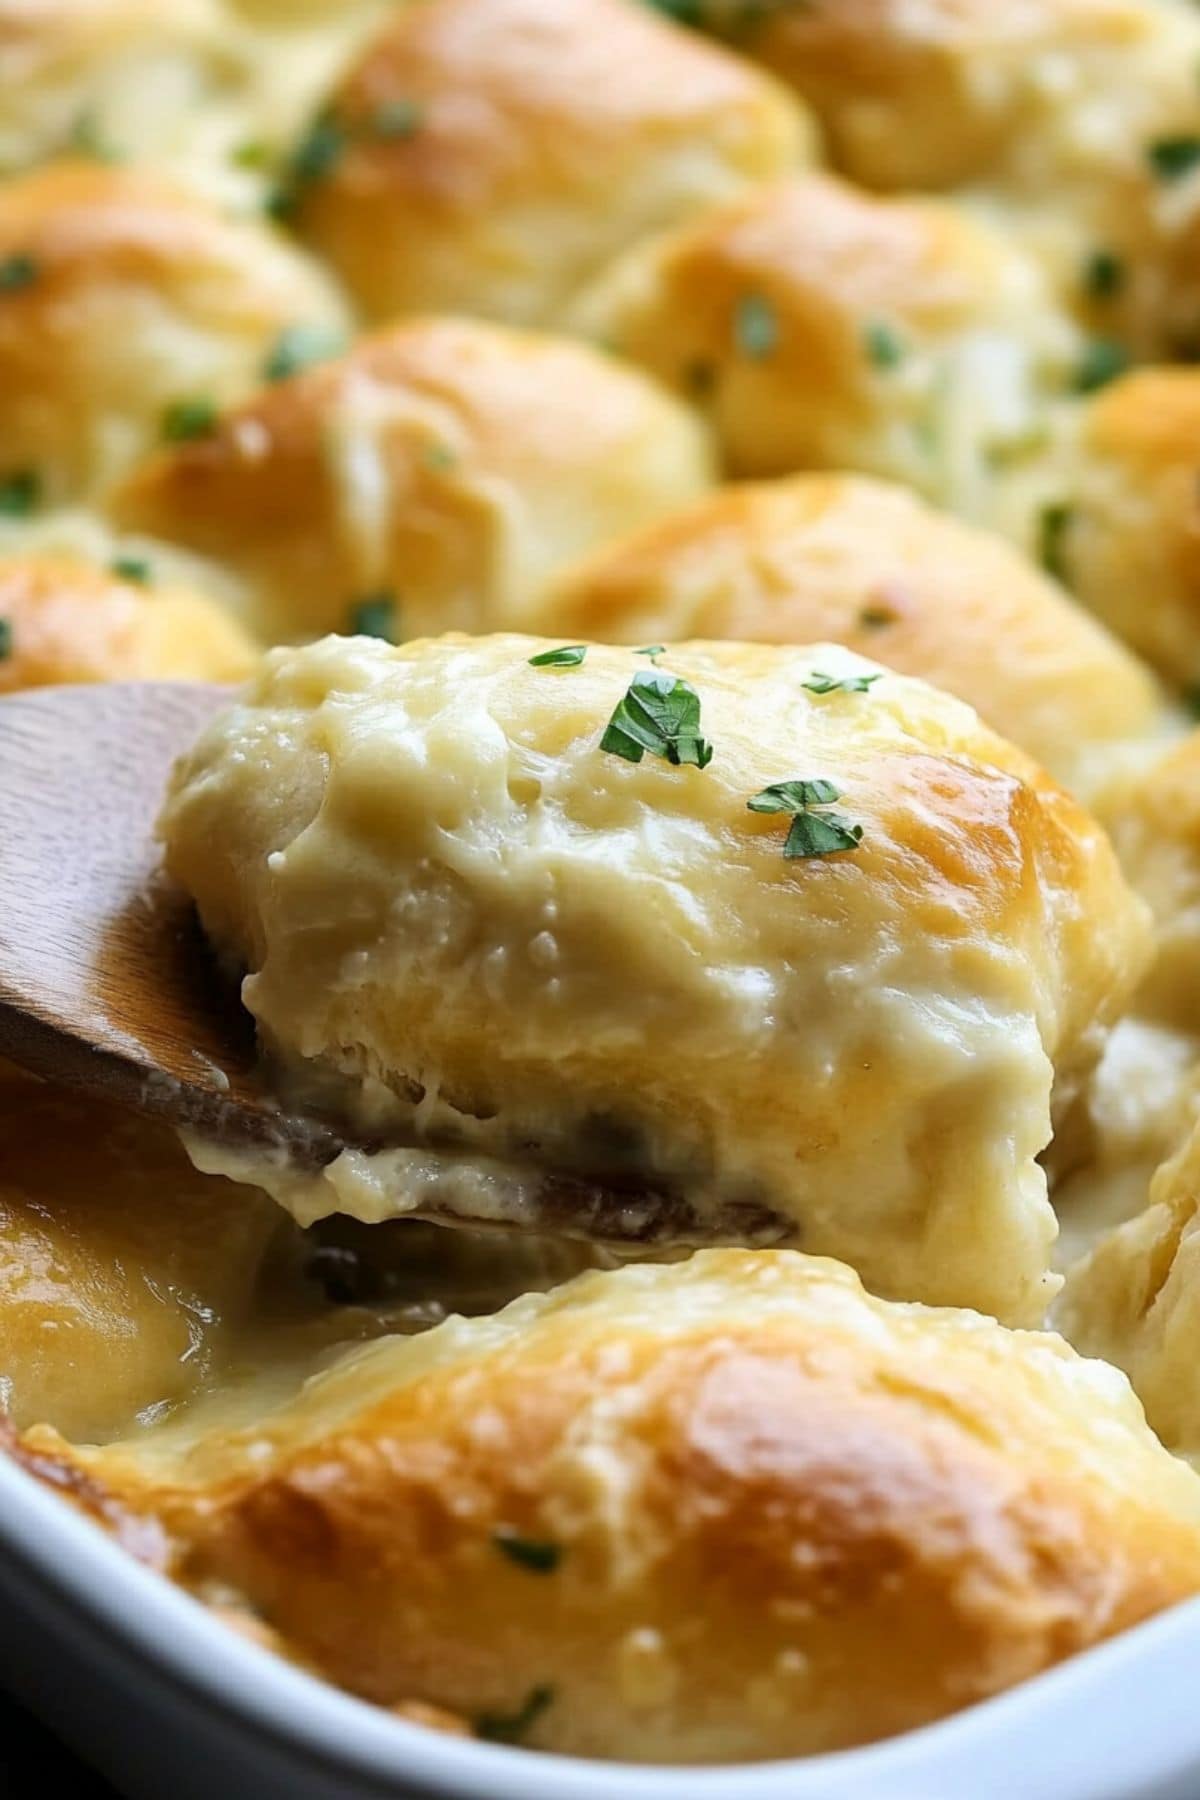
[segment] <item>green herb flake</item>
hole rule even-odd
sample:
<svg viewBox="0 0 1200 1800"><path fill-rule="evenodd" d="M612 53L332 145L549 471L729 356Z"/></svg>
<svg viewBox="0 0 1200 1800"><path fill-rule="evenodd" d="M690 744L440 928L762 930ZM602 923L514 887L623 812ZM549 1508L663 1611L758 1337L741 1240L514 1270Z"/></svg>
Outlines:
<svg viewBox="0 0 1200 1800"><path fill-rule="evenodd" d="M880 370L888 370L896 367L904 358L904 347L902 339L893 327L882 321L871 321L864 328L862 336L864 351L871 364Z"/></svg>
<svg viewBox="0 0 1200 1800"><path fill-rule="evenodd" d="M309 367L338 355L345 347L344 335L334 327L316 324L295 324L280 331L263 367L264 379L271 383L285 380Z"/></svg>
<svg viewBox="0 0 1200 1800"><path fill-rule="evenodd" d="M861 608L858 615L858 624L860 628L868 630L881 629L896 623L896 614L885 606L868 604Z"/></svg>
<svg viewBox="0 0 1200 1800"><path fill-rule="evenodd" d="M745 295L739 300L735 309L733 327L735 344L742 354L752 360L762 360L770 357L779 345L779 320L772 304L765 296L751 293Z"/></svg>
<svg viewBox="0 0 1200 1800"><path fill-rule="evenodd" d="M184 397L171 402L164 410L161 422L162 437L168 442L180 443L210 436L216 427L218 415L215 403L204 397Z"/></svg>
<svg viewBox="0 0 1200 1800"><path fill-rule="evenodd" d="M291 216L304 189L324 179L333 171L349 140L344 126L326 109L313 120L287 160L281 182L266 203L268 212L282 220Z"/></svg>
<svg viewBox="0 0 1200 1800"><path fill-rule="evenodd" d="M77 118L68 136L67 145L68 150L81 157L105 163L115 163L123 160L125 154L105 137L93 113L86 111Z"/></svg>
<svg viewBox="0 0 1200 1800"><path fill-rule="evenodd" d="M873 683L881 679L881 674L877 673L853 675L839 678L820 671L814 671L810 678L801 684L803 688L817 695L825 695L836 692L853 693L867 692Z"/></svg>
<svg viewBox="0 0 1200 1800"><path fill-rule="evenodd" d="M1181 696L1182 705L1190 717L1195 720L1200 720L1200 684L1192 684L1184 689Z"/></svg>
<svg viewBox="0 0 1200 1800"><path fill-rule="evenodd" d="M1111 299L1120 292L1124 284L1126 272L1124 263L1114 252L1099 247L1091 253L1084 265L1082 283L1085 293L1095 299Z"/></svg>
<svg viewBox="0 0 1200 1800"><path fill-rule="evenodd" d="M459 460L455 452L449 445L437 441L425 446L421 454L421 460L426 469L436 473L444 473L454 468Z"/></svg>
<svg viewBox="0 0 1200 1800"><path fill-rule="evenodd" d="M251 170L259 170L265 168L271 160L271 153L268 145L260 140L247 140L234 148L231 154L231 160L236 167Z"/></svg>
<svg viewBox="0 0 1200 1800"><path fill-rule="evenodd" d="M424 118L424 109L416 102L410 99L395 99L382 103L371 116L371 130L379 137L396 140L409 139L419 130Z"/></svg>
<svg viewBox="0 0 1200 1800"><path fill-rule="evenodd" d="M1074 385L1076 391L1083 394L1095 392L1126 372L1130 365L1130 355L1121 343L1106 339L1094 339L1089 343L1075 372Z"/></svg>
<svg viewBox="0 0 1200 1800"><path fill-rule="evenodd" d="M747 802L748 811L766 814L790 813L792 820L783 853L786 859L821 857L855 849L863 838L863 827L829 808L842 797L839 789L826 779L815 778L790 780L770 785Z"/></svg>
<svg viewBox="0 0 1200 1800"><path fill-rule="evenodd" d="M363 596L351 605L348 622L349 632L353 635L364 635L392 643L397 642L397 610L395 597L390 591L382 590L376 593Z"/></svg>
<svg viewBox="0 0 1200 1800"><path fill-rule="evenodd" d="M506 1743L516 1743L523 1740L554 1699L555 1689L547 1684L539 1684L532 1689L518 1708L510 1713L486 1712L479 1715L473 1723L476 1736L487 1741Z"/></svg>
<svg viewBox="0 0 1200 1800"><path fill-rule="evenodd" d="M638 647L634 651L634 655L645 656L656 664L658 658L666 653L666 646L659 644Z"/></svg>
<svg viewBox="0 0 1200 1800"><path fill-rule="evenodd" d="M680 24L698 28L705 24L703 0L646 0L646 4Z"/></svg>
<svg viewBox="0 0 1200 1800"><path fill-rule="evenodd" d="M21 291L36 281L38 272L36 263L30 255L17 253L0 261L0 293L11 293Z"/></svg>
<svg viewBox="0 0 1200 1800"><path fill-rule="evenodd" d="M315 182L327 176L336 165L346 146L347 134L343 126L329 112L322 112L312 123L296 147L289 161L289 173L295 181L302 183Z"/></svg>
<svg viewBox="0 0 1200 1800"><path fill-rule="evenodd" d="M1038 524L1038 555L1042 568L1057 579L1066 581L1065 547L1065 539L1073 517L1073 508L1065 502L1051 502L1041 509Z"/></svg>
<svg viewBox="0 0 1200 1800"><path fill-rule="evenodd" d="M133 556L119 556L110 563L110 572L119 579L140 584L148 584L152 578L152 570L150 562L146 559Z"/></svg>
<svg viewBox="0 0 1200 1800"><path fill-rule="evenodd" d="M646 751L675 765L691 765L703 770L713 758L712 746L700 734L700 699L696 691L687 681L656 668L638 671L613 713L600 741L601 750L640 764Z"/></svg>
<svg viewBox="0 0 1200 1800"><path fill-rule="evenodd" d="M40 477L36 471L31 469L21 469L0 477L0 517L26 517L35 510L41 498L42 486Z"/></svg>
<svg viewBox="0 0 1200 1800"><path fill-rule="evenodd" d="M562 1558L562 1547L554 1541L528 1538L506 1528L500 1528L492 1533L492 1541L498 1551L519 1567L538 1574L549 1574L556 1570Z"/></svg>
<svg viewBox="0 0 1200 1800"><path fill-rule="evenodd" d="M9 659L13 652L13 633L11 620L0 618L0 662Z"/></svg>
<svg viewBox="0 0 1200 1800"><path fill-rule="evenodd" d="M583 644L574 644L542 652L528 659L529 666L537 668L556 668L577 667L584 662L587 652L587 646Z"/></svg>
<svg viewBox="0 0 1200 1800"><path fill-rule="evenodd" d="M989 467L996 469L1007 469L1018 465L1046 448L1050 440L1049 428L1042 424L1032 424L1023 430L1004 438L993 440L986 445L984 453Z"/></svg>
<svg viewBox="0 0 1200 1800"><path fill-rule="evenodd" d="M1183 178L1200 165L1200 136L1192 134L1180 134L1163 137L1152 142L1147 146L1146 155L1152 171L1161 180L1172 182Z"/></svg>

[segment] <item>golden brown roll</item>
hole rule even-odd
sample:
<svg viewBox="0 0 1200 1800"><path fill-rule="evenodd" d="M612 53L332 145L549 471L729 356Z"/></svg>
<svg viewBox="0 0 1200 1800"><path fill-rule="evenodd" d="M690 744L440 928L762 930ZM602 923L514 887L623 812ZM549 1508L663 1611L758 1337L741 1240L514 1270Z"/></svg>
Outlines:
<svg viewBox="0 0 1200 1800"><path fill-rule="evenodd" d="M250 610L265 636L287 640L326 630L376 629L383 635L409 635L455 627L481 631L523 622L552 575L588 550L697 496L713 479L708 441L695 416L634 371L575 343L473 322L434 319L411 322L358 343L348 356L276 384L221 420L211 437L163 450L135 472L112 502L118 522L216 557L242 577Z"/></svg>
<svg viewBox="0 0 1200 1800"><path fill-rule="evenodd" d="M618 1232L648 1240L799 1241L852 1263L879 1292L980 1306L1015 1321L1037 1320L1055 1283L1047 1271L1053 1221L1036 1157L1049 1138L1052 1075L1064 1104L1145 963L1145 922L1099 829L1048 777L956 700L832 646L675 645L655 665L625 649L558 650L551 639L450 637L390 648L368 638L334 639L266 658L245 697L215 721L177 770L162 820L168 867L192 894L221 957L250 971L242 989L279 1083L346 1118L353 1142L319 1177L192 1152L261 1181L304 1222L340 1209L370 1222L432 1204L463 1216L605 1234L607 1213L590 1211L594 1189L623 1196Z"/></svg>
<svg viewBox="0 0 1200 1800"><path fill-rule="evenodd" d="M873 198L829 177L812 175L758 191L630 253L577 304L576 323L707 406L732 473L764 475L812 467L852 468L896 478L964 511L978 510L995 484L994 460L1042 426L1046 402L1060 392L1078 350L1075 330L1055 308L1037 265L1004 237L946 202Z"/></svg>
<svg viewBox="0 0 1200 1800"><path fill-rule="evenodd" d="M249 1312L259 1265L279 1218L276 1209L254 1191L200 1175L191 1167L172 1133L118 1110L19 1077L0 1064L0 1410L19 1426L48 1421L70 1436L90 1440L132 1430L139 1417L159 1417L210 1380Z"/></svg>
<svg viewBox="0 0 1200 1800"><path fill-rule="evenodd" d="M1069 586L1108 625L1180 687L1200 682L1200 509L1198 505L1196 445L1200 435L1200 370L1155 369L1134 373L1113 384L1091 402L1081 419L1074 453L1061 476L1056 559Z"/></svg>
<svg viewBox="0 0 1200 1800"><path fill-rule="evenodd" d="M1194 1459L1200 1456L1200 1233L1196 1232L1200 1191L1200 1125L1192 1125L1182 1144L1155 1173L1145 1209L1103 1236L1070 1272L1058 1306L1060 1326L1084 1352L1103 1357L1128 1373L1151 1424L1171 1450Z"/></svg>
<svg viewBox="0 0 1200 1800"><path fill-rule="evenodd" d="M1139 996L1139 1011L1166 1024L1200 1034L1200 732L1193 732L1163 756L1119 783L1105 799L1105 820L1129 880L1149 904L1154 918L1156 953L1153 969Z"/></svg>
<svg viewBox="0 0 1200 1800"><path fill-rule="evenodd" d="M1200 35L1186 8L1142 0L926 0L819 0L749 9L740 0L699 0L698 10L711 24L728 29L738 47L784 77L818 113L836 165L870 187L941 189L991 178L1032 193L1090 172L1097 179L1131 161L1152 132L1196 125L1194 71Z"/></svg>
<svg viewBox="0 0 1200 1800"><path fill-rule="evenodd" d="M1151 0L927 0L816 0L747 10L736 0L699 0L699 11L730 31L735 46L782 75L813 108L824 127L834 165L871 188L945 190L965 185L1036 251L1059 290L1099 337L1091 367L1103 368L1122 345L1145 354L1195 353L1200 329L1200 187L1191 177L1200 118L1194 74L1200 55L1200 22L1191 6Z"/></svg>
<svg viewBox="0 0 1200 1800"><path fill-rule="evenodd" d="M368 317L380 321L411 310L457 310L527 325L555 325L572 293L632 241L697 213L750 183L774 178L807 158L810 134L796 102L753 66L685 33L631 0L440 0L402 10L360 57L296 151L284 204L305 237L334 266Z"/></svg>
<svg viewBox="0 0 1200 1800"><path fill-rule="evenodd" d="M333 333L344 324L343 309L323 274L267 227L232 220L151 173L126 167L73 162L52 165L0 187L0 514L7 516L95 492L162 434L181 438L208 430L214 410L258 385L285 332L301 327Z"/></svg>
<svg viewBox="0 0 1200 1800"><path fill-rule="evenodd" d="M482 1321L452 1320L416 1341L387 1340L341 1361L243 1432L188 1425L73 1461L47 1432L26 1444L45 1471L82 1465L110 1518L160 1521L172 1573L353 1692L416 1716L449 1709L484 1736L572 1754L678 1763L724 1762L836 1749L912 1728L1008 1687L1200 1588L1200 1482L1155 1442L1123 1377L1049 1335L1012 1333L976 1315L875 1301L839 1265L787 1252L722 1251L678 1265L590 1275Z"/></svg>
<svg viewBox="0 0 1200 1800"><path fill-rule="evenodd" d="M67 557L46 555L0 558L0 694L21 688L69 682L163 679L238 681L251 671L259 651L240 625L215 601L172 584L158 585L151 565L134 558L118 563L110 574Z"/></svg>
<svg viewBox="0 0 1200 1800"><path fill-rule="evenodd" d="M901 488L854 476L813 474L777 482L730 487L593 557L563 578L549 594L537 625L544 634L630 644L694 637L785 643L833 641L955 693L1075 791L1092 792L1123 752L1161 736L1166 716L1164 699L1151 673L1007 543L933 510Z"/></svg>

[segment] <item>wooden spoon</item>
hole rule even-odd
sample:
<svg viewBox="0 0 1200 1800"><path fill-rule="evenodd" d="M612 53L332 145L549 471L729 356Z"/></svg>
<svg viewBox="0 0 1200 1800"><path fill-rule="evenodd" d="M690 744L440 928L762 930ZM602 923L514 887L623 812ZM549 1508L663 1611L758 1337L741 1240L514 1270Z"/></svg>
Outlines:
<svg viewBox="0 0 1200 1800"><path fill-rule="evenodd" d="M171 766L230 693L221 687L176 682L42 688L0 699L0 1054L35 1074L109 1099L228 1146L261 1146L309 1170L320 1169L349 1145L370 1150L392 1145L346 1136L335 1119L299 1115L279 1105L257 1059L253 1021L213 962L187 896L166 878L152 830ZM714 1217L669 1181L512 1166L512 1224L615 1242L775 1243L794 1235L795 1225L756 1201L731 1201ZM459 1185L447 1178L443 1191L424 1185L414 1215L454 1224L482 1224L463 1210ZM434 1152L451 1176L455 1151Z"/></svg>

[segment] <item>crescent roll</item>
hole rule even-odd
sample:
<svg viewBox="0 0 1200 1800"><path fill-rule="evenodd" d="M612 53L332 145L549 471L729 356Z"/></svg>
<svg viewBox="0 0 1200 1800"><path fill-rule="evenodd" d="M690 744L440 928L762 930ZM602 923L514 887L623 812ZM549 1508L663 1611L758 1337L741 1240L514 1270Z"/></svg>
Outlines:
<svg viewBox="0 0 1200 1800"><path fill-rule="evenodd" d="M636 239L696 214L749 184L778 177L807 158L811 135L797 102L753 65L693 37L631 0L438 0L438 4L402 7L354 65L298 147L283 195L285 210L311 246L334 266L368 319L380 321L411 311L446 310L480 314L520 325L553 326L575 290Z"/></svg>
<svg viewBox="0 0 1200 1800"><path fill-rule="evenodd" d="M1200 372L1177 367L1135 372L1114 383L1091 402L1079 420L1073 451L1060 476L1055 555L1065 579L1082 601L1174 683L1186 688L1200 681L1200 513L1197 502L1197 439L1200 434Z"/></svg>
<svg viewBox="0 0 1200 1800"><path fill-rule="evenodd" d="M1155 922L1156 955L1153 969L1139 996L1138 1009L1166 1024L1194 1032L1200 1027L1200 733L1193 732L1168 753L1114 787L1105 800L1105 820L1128 878L1149 905Z"/></svg>
<svg viewBox="0 0 1200 1800"><path fill-rule="evenodd" d="M882 189L943 189L992 178L1023 187L1077 168L1089 151L1099 165L1153 122L1185 121L1186 50L1194 57L1200 36L1168 6L1149 0L943 0L818 0L748 9L740 0L698 0L700 17L788 81L814 110L826 132L834 164L867 186ZM1110 131L1101 136L1091 119L1103 100Z"/></svg>
<svg viewBox="0 0 1200 1800"><path fill-rule="evenodd" d="M576 324L691 396L709 412L731 473L771 476L806 468L851 468L900 480L962 512L979 512L991 501L996 460L1043 428L1047 405L1064 392L1081 350L1077 331L1055 303L1039 266L1007 237L942 200L879 199L824 175L809 175L759 190L630 252L575 307Z"/></svg>
<svg viewBox="0 0 1200 1800"><path fill-rule="evenodd" d="M1100 830L1047 776L952 698L832 647L678 644L661 658L516 636L450 637L392 648L362 637L269 654L245 696L216 720L177 769L161 821L168 868L191 893L219 955L248 972L241 991L282 1086L350 1121L351 1146L314 1178L255 1161L250 1173L305 1222L338 1209L371 1221L435 1202L468 1217L537 1222L564 1191L565 1229L594 1230L571 1196L616 1188L646 1239L789 1241L848 1260L878 1292L975 1305L1010 1320L1037 1320L1055 1284L1046 1267L1054 1226L1037 1157L1049 1138L1052 1079L1064 1103L1145 964L1146 923Z"/></svg>
<svg viewBox="0 0 1200 1800"><path fill-rule="evenodd" d="M405 324L360 342L343 358L280 381L219 420L209 436L162 450L132 474L110 504L119 524L209 554L242 578L248 611L264 635L277 640L372 626L385 636L521 625L558 569L614 536L646 523L706 490L714 475L704 428L691 412L638 373L579 344L470 321L428 319Z"/></svg>
<svg viewBox="0 0 1200 1800"><path fill-rule="evenodd" d="M1150 672L1043 574L1002 540L934 511L902 488L855 476L812 474L772 483L732 486L595 555L554 585L538 624L544 634L632 644L694 637L789 643L833 641L946 689L976 707L994 728L1020 745L1073 790L1089 793L1125 753L1153 744L1166 728L1165 700Z"/></svg>
<svg viewBox="0 0 1200 1800"><path fill-rule="evenodd" d="M336 334L346 324L343 308L328 280L306 257L265 226L232 219L150 172L130 167L73 162L50 165L0 186L0 517L95 494L120 470L164 435L173 439L201 435L210 428L215 409L257 387L284 334L303 328Z"/></svg>
<svg viewBox="0 0 1200 1800"><path fill-rule="evenodd" d="M259 651L234 618L215 601L169 582L160 586L148 562L132 558L117 562L112 574L64 556L41 555L0 559L0 694L25 687L72 682L167 679L237 681L250 673Z"/></svg>
<svg viewBox="0 0 1200 1800"><path fill-rule="evenodd" d="M1104 1235L1070 1271L1058 1306L1060 1325L1087 1354L1099 1355L1128 1373L1152 1426L1171 1450L1195 1460L1200 1454L1200 1233L1197 1229L1200 1194L1200 1125L1193 1125L1182 1144L1154 1174L1145 1209Z"/></svg>
<svg viewBox="0 0 1200 1800"><path fill-rule="evenodd" d="M1199 118L1194 73L1200 57L1200 24L1193 7L1150 0L1008 0L816 0L748 9L737 0L697 0L701 17L726 30L734 46L782 76L817 113L835 166L872 189L968 190L1038 251L1062 293L1099 333L1150 354L1195 350L1200 292L1200 187L1188 179Z"/></svg>
<svg viewBox="0 0 1200 1800"><path fill-rule="evenodd" d="M102 1508L131 1537L157 1527L165 1567L229 1617L360 1695L412 1717L461 1722L481 1736L569 1754L668 1763L730 1762L835 1750L924 1724L1024 1679L1200 1589L1200 1480L1156 1443L1123 1377L1049 1335L1011 1332L974 1314L877 1301L841 1266L787 1251L701 1253L685 1264L588 1275L485 1320L452 1320L416 1340L387 1339L338 1362L241 1431L186 1421L135 1444L73 1455L49 1433L32 1433L18 1453L44 1474L81 1468Z"/></svg>

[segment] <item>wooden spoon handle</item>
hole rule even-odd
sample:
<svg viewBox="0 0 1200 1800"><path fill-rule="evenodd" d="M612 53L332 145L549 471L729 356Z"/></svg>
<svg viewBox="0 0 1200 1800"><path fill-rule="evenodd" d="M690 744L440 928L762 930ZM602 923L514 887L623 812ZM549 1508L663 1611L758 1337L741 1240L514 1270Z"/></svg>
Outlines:
<svg viewBox="0 0 1200 1800"><path fill-rule="evenodd" d="M290 1139L299 1128L270 1103L256 1076L252 1024L214 967L186 896L163 877L153 827L171 765L229 694L223 687L178 683L142 683L39 689L4 698L0 711L0 1053L35 1073L226 1139Z"/></svg>

